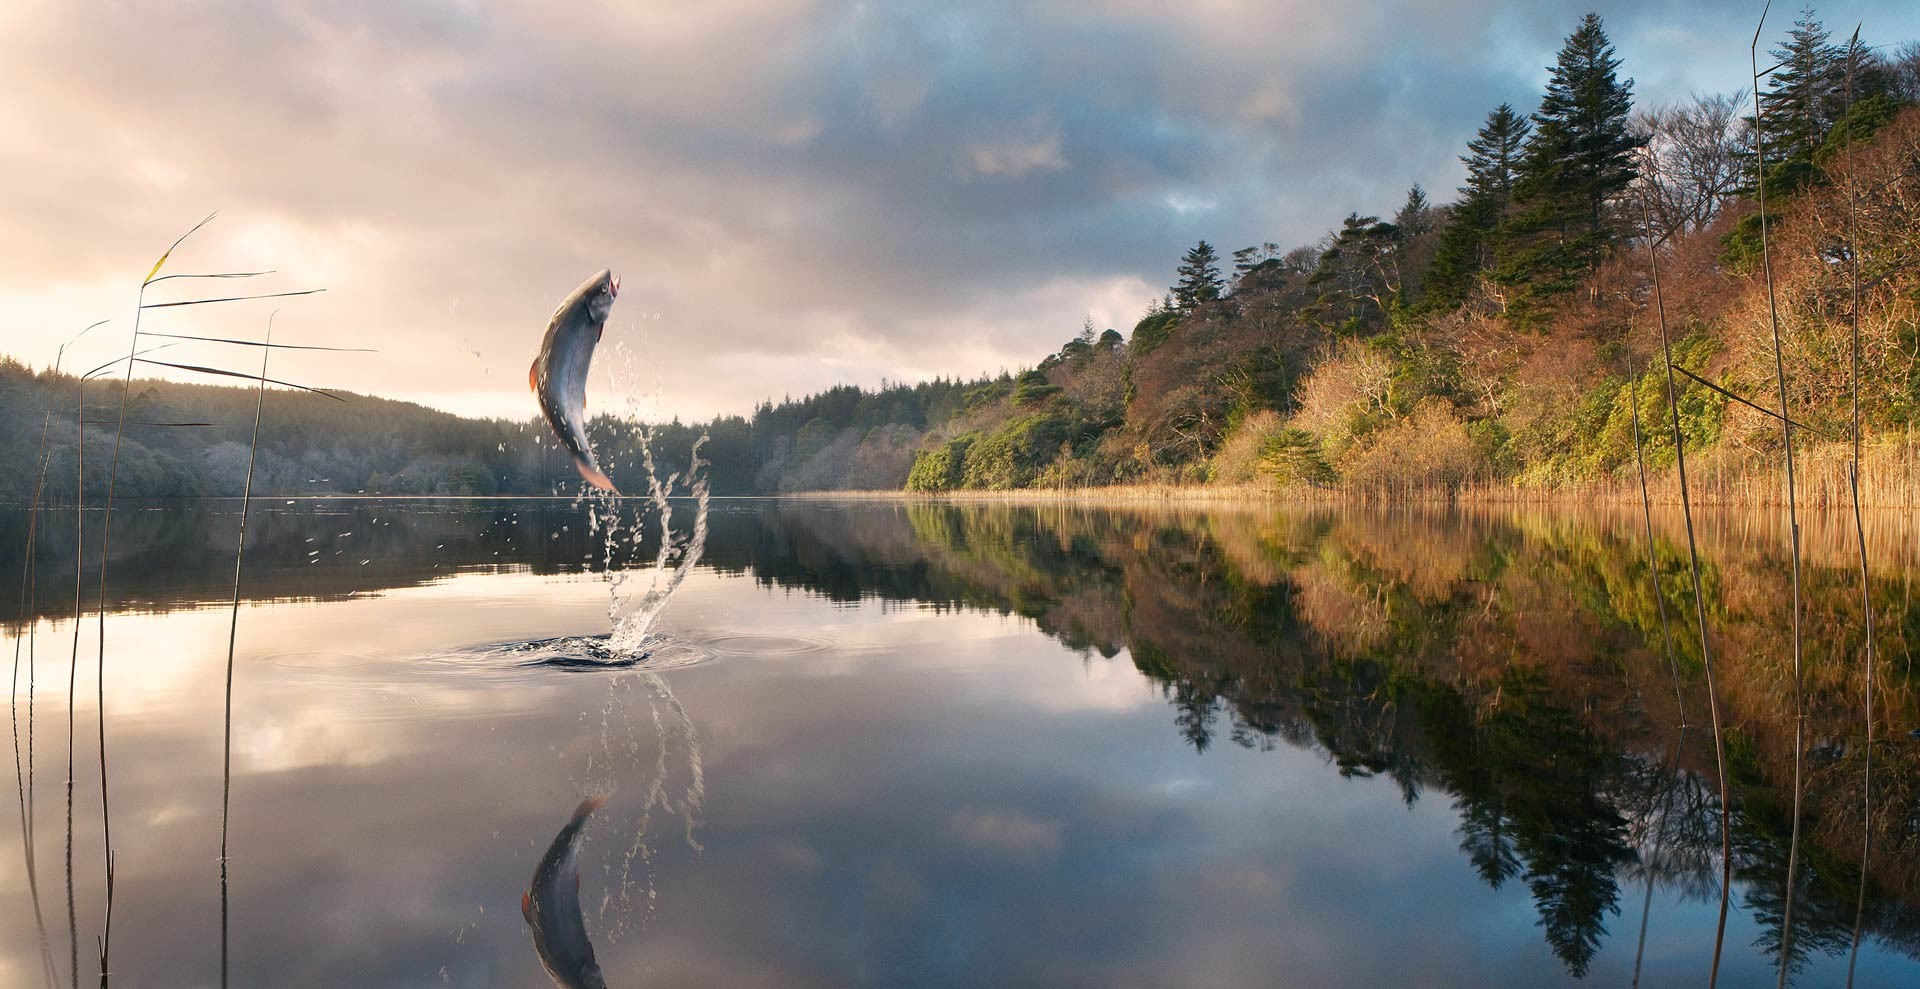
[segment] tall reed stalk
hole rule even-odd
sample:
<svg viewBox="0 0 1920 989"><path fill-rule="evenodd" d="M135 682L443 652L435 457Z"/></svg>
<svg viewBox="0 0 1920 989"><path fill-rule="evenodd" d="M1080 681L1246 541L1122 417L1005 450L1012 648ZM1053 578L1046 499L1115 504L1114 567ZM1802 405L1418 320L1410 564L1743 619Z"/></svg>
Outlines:
<svg viewBox="0 0 1920 989"><path fill-rule="evenodd" d="M1658 612L1665 649L1676 699L1676 710L1679 714L1681 729L1686 727L1685 709L1669 618L1660 581L1660 567L1657 557L1641 421L1639 410L1638 392L1639 376L1633 379L1631 396L1633 435L1640 486L1647 544L1649 575Z"/></svg>
<svg viewBox="0 0 1920 989"><path fill-rule="evenodd" d="M73 627L67 698L67 759L65 783L65 871L70 957L70 983L73 989L78 988L78 934L73 865L74 845L75 719L79 639L84 616L82 599L85 532L85 410L84 393L86 378L83 376L75 381L77 434L75 511L76 527Z"/></svg>
<svg viewBox="0 0 1920 989"><path fill-rule="evenodd" d="M1749 49L1753 86L1756 190L1763 270L1776 375L1784 461L1791 571L1791 642L1794 689L1794 767L1791 833L1786 871L1777 986L1784 989L1792 966L1793 918L1803 811L1805 738L1806 727L1800 536L1797 507L1793 428L1788 398L1776 292L1770 254L1770 222L1767 214L1764 116L1759 91L1761 75L1757 61L1757 48L1768 10L1764 9Z"/></svg>
<svg viewBox="0 0 1920 989"><path fill-rule="evenodd" d="M272 320L270 315L262 352L260 379L256 386L256 413L250 441L249 456L236 548L224 693L222 801L220 856L221 910L220 975L223 988L229 984L229 885L228 846L230 817L233 683L238 614L246 532L269 358L271 354Z"/></svg>
<svg viewBox="0 0 1920 989"><path fill-rule="evenodd" d="M1874 731L1874 678L1877 666L1876 629L1869 584L1869 563L1859 496L1860 456L1860 417L1859 394L1861 341L1859 317L1860 297L1855 177L1853 172L1851 111L1857 65L1860 28L1858 24L1849 42L1843 118L1847 131L1843 136L1843 159L1846 175L1848 257L1849 265L1851 342L1851 425L1852 455L1849 478L1858 551L1863 628L1865 635L1862 672L1865 732L1862 798L1863 827L1859 885L1849 956L1847 986L1853 987L1864 920L1872 850L1872 778Z"/></svg>
<svg viewBox="0 0 1920 989"><path fill-rule="evenodd" d="M36 470L24 555L10 702L13 718L16 773L25 874L34 916L36 940L47 985L57 984L58 975L47 931L37 881L35 782L36 771L35 724L37 609L37 539L50 457L50 428L54 410L51 398L43 416L43 429L36 457ZM24 766L21 758L17 703L20 655L24 642L27 660L27 702L26 747ZM57 379L64 362L64 350L106 321L91 324L58 347L51 375Z"/></svg>
<svg viewBox="0 0 1920 989"><path fill-rule="evenodd" d="M1640 197L1649 255L1650 270L1666 373L1667 393L1683 517L1687 535L1690 566L1714 742L1719 793L1722 846L1721 890L1708 989L1717 985L1729 906L1732 866L1730 791L1723 728L1710 641L1698 550L1688 486L1684 436L1679 419L1678 392L1659 269L1657 246L1652 235L1651 209L1643 189Z"/></svg>

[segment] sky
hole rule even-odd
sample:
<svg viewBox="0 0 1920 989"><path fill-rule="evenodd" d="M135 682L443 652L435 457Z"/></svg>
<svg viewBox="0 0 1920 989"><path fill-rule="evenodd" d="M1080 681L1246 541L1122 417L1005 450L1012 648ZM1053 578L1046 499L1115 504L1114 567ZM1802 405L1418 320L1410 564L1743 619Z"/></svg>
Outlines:
<svg viewBox="0 0 1920 989"><path fill-rule="evenodd" d="M248 282L163 282L147 301L325 288L302 298L146 311L142 331L259 337L274 309L277 341L376 350L372 353L276 352L274 377L404 399L469 415L532 417L525 372L557 301L603 266L623 279L590 386L590 408L699 419L829 387L990 373L1033 365L1079 331L1084 319L1125 332L1170 282L1182 252L1204 237L1219 248L1313 243L1350 211L1390 215L1416 181L1445 202L1463 177L1456 156L1494 105L1533 109L1556 51L1591 3L1139 2L834 3L791 0L681 4L343 0L6 0L0 17L0 353L43 368L82 327L110 319L71 346L64 366L84 370L128 352L140 280L167 245L212 210L220 214L170 258L166 272L273 270ZM1598 8L1642 106L1744 87L1758 4L1625 1ZM1883 45L1920 37L1920 4L1879 0L1819 9L1829 28ZM152 359L241 368L258 352L180 343ZM1777 8L1762 40L1782 37L1794 14Z"/></svg>

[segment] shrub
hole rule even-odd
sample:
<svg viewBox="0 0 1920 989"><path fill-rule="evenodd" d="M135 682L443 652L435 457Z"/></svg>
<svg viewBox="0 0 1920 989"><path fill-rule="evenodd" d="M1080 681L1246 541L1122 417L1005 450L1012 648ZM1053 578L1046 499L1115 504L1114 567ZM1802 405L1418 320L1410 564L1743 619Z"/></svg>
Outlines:
<svg viewBox="0 0 1920 989"><path fill-rule="evenodd" d="M1342 472L1351 488L1378 491L1415 488L1455 489L1476 475L1484 473L1485 462L1465 423L1456 415L1450 403L1437 399L1422 399L1410 416L1397 420L1377 432L1363 449L1352 450L1342 464Z"/></svg>
<svg viewBox="0 0 1920 989"><path fill-rule="evenodd" d="M960 486L963 466L974 437L969 434L917 453L905 484L908 491L943 492Z"/></svg>

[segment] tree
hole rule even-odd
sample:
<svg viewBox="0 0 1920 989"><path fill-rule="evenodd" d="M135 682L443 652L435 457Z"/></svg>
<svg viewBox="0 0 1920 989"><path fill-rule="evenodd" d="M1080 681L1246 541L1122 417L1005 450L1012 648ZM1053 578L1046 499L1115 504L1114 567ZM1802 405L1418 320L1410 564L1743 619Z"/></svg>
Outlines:
<svg viewBox="0 0 1920 989"><path fill-rule="evenodd" d="M1784 46L1768 53L1780 64L1768 77L1768 88L1759 98L1764 140L1762 166L1772 168L1785 162L1807 162L1841 112L1845 52L1831 43L1829 33L1810 8L1803 9Z"/></svg>
<svg viewBox="0 0 1920 989"><path fill-rule="evenodd" d="M1636 177L1635 157L1641 141L1628 128L1632 81L1616 77L1620 63L1597 15L1589 13L1568 38L1557 59L1539 110L1532 116L1534 132L1525 149L1513 188L1513 214L1507 223L1497 279L1520 288L1521 315L1527 315L1549 295L1571 289L1580 275L1594 267L1618 236L1611 207Z"/></svg>
<svg viewBox="0 0 1920 989"><path fill-rule="evenodd" d="M1394 224L1382 222L1378 217L1350 213L1322 256L1307 284L1319 293L1309 310L1323 325L1336 332L1355 333L1373 329L1381 323L1401 289L1395 249L1400 235Z"/></svg>
<svg viewBox="0 0 1920 989"><path fill-rule="evenodd" d="M1408 239L1417 237L1431 229L1432 208L1422 187L1417 182L1409 189L1406 201L1395 215L1393 223L1398 227L1402 237Z"/></svg>
<svg viewBox="0 0 1920 989"><path fill-rule="evenodd" d="M1464 302L1477 276L1491 265L1495 251L1495 236L1511 201L1513 185L1523 146L1532 128L1529 122L1505 102L1490 113L1488 119L1468 146L1468 153L1459 159L1468 169L1467 184L1460 189L1461 201L1451 210L1424 281L1424 306L1431 309L1446 309Z"/></svg>
<svg viewBox="0 0 1920 989"><path fill-rule="evenodd" d="M1744 95L1735 94L1696 96L1688 101L1637 113L1632 126L1646 146L1639 165L1638 188L1646 194L1653 225L1648 234L1662 240L1678 233L1702 230L1715 222L1742 187L1746 141L1737 111Z"/></svg>
<svg viewBox="0 0 1920 989"><path fill-rule="evenodd" d="M1468 184L1460 190L1463 197L1484 196L1503 210L1511 198L1513 183L1531 127L1530 122L1515 111L1510 104L1503 103L1489 114L1487 122L1468 145L1469 154L1459 158L1468 168Z"/></svg>
<svg viewBox="0 0 1920 989"><path fill-rule="evenodd" d="M1177 307L1180 311L1190 311L1202 304L1219 298L1224 286L1218 266L1218 258L1214 248L1206 240L1202 240L1184 255L1183 262L1176 270L1179 279L1172 290Z"/></svg>

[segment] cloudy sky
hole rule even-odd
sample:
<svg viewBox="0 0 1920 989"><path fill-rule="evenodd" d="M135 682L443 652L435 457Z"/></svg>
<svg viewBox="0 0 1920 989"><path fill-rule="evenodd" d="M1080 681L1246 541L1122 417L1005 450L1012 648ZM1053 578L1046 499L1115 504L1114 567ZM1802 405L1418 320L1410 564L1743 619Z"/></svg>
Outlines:
<svg viewBox="0 0 1920 989"><path fill-rule="evenodd" d="M137 283L162 248L211 209L221 214L170 261L170 272L275 268L254 290L327 289L283 304L275 333L285 341L378 348L378 354L281 356L285 376L477 414L531 416L524 372L555 303L593 271L610 265L623 279L596 385L654 414L702 417L832 385L987 372L1034 363L1092 320L1125 331L1168 282L1180 252L1202 237L1222 247L1312 242L1350 210L1389 213L1417 181L1444 201L1461 179L1455 156L1490 108L1505 100L1531 110L1557 47L1592 2L1115 2L839 3L798 0L616 3L340 0L6 0L0 19L0 353L49 366L61 341L96 319L113 319L72 348L69 367L126 352ZM1599 9L1643 103L1741 87L1758 4L1619 1ZM1920 38L1920 5L1882 0L1819 11L1840 35L1861 19L1873 44ZM150 311L144 330L259 333L270 303ZM244 363L241 356L194 344L169 351L185 363ZM171 282L155 295L185 299L205 284ZM1792 17L1776 9L1767 37L1778 38Z"/></svg>

